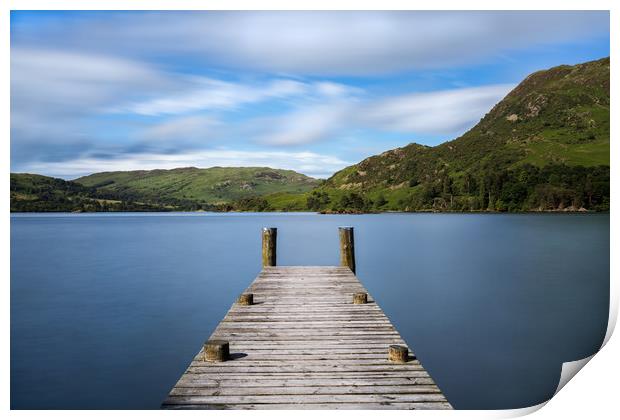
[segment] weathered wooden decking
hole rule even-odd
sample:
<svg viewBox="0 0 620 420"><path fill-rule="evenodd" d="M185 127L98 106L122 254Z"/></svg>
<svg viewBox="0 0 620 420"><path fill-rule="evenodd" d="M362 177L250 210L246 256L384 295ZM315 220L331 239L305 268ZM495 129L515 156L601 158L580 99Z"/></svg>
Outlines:
<svg viewBox="0 0 620 420"><path fill-rule="evenodd" d="M406 345L385 314L369 295L367 304L352 304L353 294L367 291L348 267L293 267L266 267L245 292L254 294L254 305L246 306L235 303L209 339L227 340L230 344L231 360L223 362L204 362L201 350L172 390L162 408L221 409L450 409L450 404L410 350L410 360L404 364L388 361L388 347L393 344Z"/></svg>

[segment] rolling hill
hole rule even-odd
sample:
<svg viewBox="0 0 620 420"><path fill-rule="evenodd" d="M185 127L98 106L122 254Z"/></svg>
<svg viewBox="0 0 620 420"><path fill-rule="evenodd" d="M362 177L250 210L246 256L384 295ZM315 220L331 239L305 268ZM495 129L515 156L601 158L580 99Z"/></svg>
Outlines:
<svg viewBox="0 0 620 420"><path fill-rule="evenodd" d="M213 167L205 169L193 168L182 168L167 170L101 172L70 181L33 174L11 174L11 211L135 211L205 210L220 211L237 209L244 210L267 210L265 203L260 197L270 194L299 194L312 190L319 181L290 170L246 167L232 168Z"/></svg>
<svg viewBox="0 0 620 420"><path fill-rule="evenodd" d="M273 169L265 167L215 167L203 169L191 167L166 170L111 172L103 172L79 178L73 181L83 186L94 188L100 193L107 192L128 200L139 200L156 203L172 203L180 201L188 201L204 204L223 204L243 199L275 193L301 193L312 190L319 183L315 179L290 170Z"/></svg>

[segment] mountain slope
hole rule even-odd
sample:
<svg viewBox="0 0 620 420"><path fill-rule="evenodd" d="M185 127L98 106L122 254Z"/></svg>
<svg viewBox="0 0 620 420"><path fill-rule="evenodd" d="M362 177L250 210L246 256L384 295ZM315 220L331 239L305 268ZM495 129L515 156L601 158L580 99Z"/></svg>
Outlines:
<svg viewBox="0 0 620 420"><path fill-rule="evenodd" d="M459 138L434 147L423 146L415 143L374 156L336 173L311 195L308 202L311 208L319 210L438 210L471 211L480 210L519 211L587 208L594 210L607 210L609 205L609 57L599 60L573 66L560 66L530 75L493 108L477 125Z"/></svg>
<svg viewBox="0 0 620 420"><path fill-rule="evenodd" d="M182 200L205 204L221 204L243 199L274 193L302 193L310 190L318 184L317 180L290 170L273 169L264 167L217 167L202 169L192 167L167 170L112 172L98 173L76 179L75 182L83 186L95 188L100 193L113 193L122 198L157 203L174 203Z"/></svg>

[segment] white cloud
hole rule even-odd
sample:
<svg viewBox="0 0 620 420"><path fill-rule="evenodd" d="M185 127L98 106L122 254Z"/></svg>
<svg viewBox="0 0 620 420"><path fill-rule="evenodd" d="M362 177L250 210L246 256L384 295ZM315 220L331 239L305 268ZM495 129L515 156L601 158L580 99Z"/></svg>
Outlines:
<svg viewBox="0 0 620 420"><path fill-rule="evenodd" d="M443 12L425 11L383 12L379 11L299 12L244 11L238 12L185 12L111 13L67 23L61 27L40 25L37 33L26 36L15 30L14 43L47 43L73 48L117 53L148 58L167 52L178 56L191 55L207 64L238 69L320 75L368 75L419 69L437 68L475 63L499 54L530 47L577 41L600 35L609 36L609 13L596 11L467 11Z"/></svg>
<svg viewBox="0 0 620 420"><path fill-rule="evenodd" d="M239 82L229 82L201 77L192 77L188 82L184 92L167 95L144 101L132 103L113 110L117 112L127 112L150 116L155 116L167 114L179 114L202 110L234 110L243 105L252 104L272 100L295 99L305 102L342 98L363 93L360 89L338 83L323 81L308 83L290 79L277 79L266 82L243 83Z"/></svg>
<svg viewBox="0 0 620 420"><path fill-rule="evenodd" d="M85 122L88 118L101 116L108 107L120 100L138 96L150 95L155 91L162 93L176 90L179 85L164 74L144 64L135 61L106 56L54 50L11 48L11 123L12 157L26 158L29 154L35 157L54 148L53 155L58 159L60 154L68 156L75 154L71 149L76 142L86 148L86 143L93 142L99 133Z"/></svg>
<svg viewBox="0 0 620 420"><path fill-rule="evenodd" d="M217 128L217 136L224 139L243 138L265 145L286 147L303 145L335 139L348 130L367 129L403 133L414 133L418 136L431 135L456 135L471 127L513 88L514 84L500 84L380 97L370 97L357 89L339 84L321 82L303 85L306 93L274 116L244 119L228 124L218 123L211 117L185 117L160 124L147 131L146 137L178 139L185 137L204 137L205 133L216 134L213 129Z"/></svg>
<svg viewBox="0 0 620 420"><path fill-rule="evenodd" d="M368 126L391 131L410 132L425 134L448 134L467 129L475 123L510 91L515 85L501 84L476 87L411 94L387 98L369 105L357 113L359 122Z"/></svg>
<svg viewBox="0 0 620 420"><path fill-rule="evenodd" d="M11 86L12 106L32 108L50 113L63 113L69 108L73 111L90 111L108 103L129 92L136 94L146 94L156 87L160 91L177 87L162 74L139 62L106 56L54 50L11 48Z"/></svg>
<svg viewBox="0 0 620 420"><path fill-rule="evenodd" d="M152 125L142 131L141 138L147 141L166 142L183 142L201 140L206 140L221 123L213 117L198 115L193 115L176 118Z"/></svg>
<svg viewBox="0 0 620 420"><path fill-rule="evenodd" d="M20 116L14 123L26 122L27 114L39 121L47 115L54 116L61 115L75 117L76 114L131 113L148 116L183 114L201 110L233 110L243 105L272 100L298 98L304 101L343 97L361 93L359 89L328 81L309 82L280 78L264 81L242 82L231 82L205 77L164 72L146 63L109 56L49 49L33 49L13 47L11 51L11 101L12 111Z"/></svg>
<svg viewBox="0 0 620 420"><path fill-rule="evenodd" d="M191 166L204 167L221 166L228 167L253 166L291 169L307 175L319 178L326 178L351 163L340 159L334 156L305 151L301 152L261 151L220 150L207 150L184 154L125 154L113 160L88 157L82 157L61 162L33 162L24 166L23 171L28 172L40 173L70 179L97 172L107 171L130 170L168 169Z"/></svg>
<svg viewBox="0 0 620 420"><path fill-rule="evenodd" d="M307 93L309 86L303 83L292 80L274 80L263 86L256 86L240 84L205 78L194 78L193 82L187 90L180 94L174 94L128 105L116 110L120 112L127 112L153 116L165 114L178 114L207 109L233 109L241 105L254 103L276 98L282 98L292 96L298 96Z"/></svg>
<svg viewBox="0 0 620 420"><path fill-rule="evenodd" d="M471 127L512 89L514 85L501 84L466 88L428 92L361 100L357 98L348 98L336 101L326 101L319 105L309 104L275 118L250 120L246 122L245 132L260 143L278 146L294 146L334 139L343 131L359 128L405 133L414 133L419 136L430 135L456 135Z"/></svg>
<svg viewBox="0 0 620 420"><path fill-rule="evenodd" d="M319 106L325 100L331 101L362 93L359 89L328 81L313 81L309 82L283 78L237 82L224 81L211 78L166 72L142 62L97 54L14 47L11 52L11 123L12 157L19 163L30 160L60 160L74 157L88 148L93 153L121 153L128 150L158 151L171 150L177 151L202 148L216 136L222 139L239 138L237 126L241 121L224 126L215 115L195 115L196 112L234 112L241 106L269 101L277 102L286 109L312 104ZM125 131L121 140L110 141L105 138L113 131ZM128 120L128 116L143 116L149 118ZM305 136L315 136L319 133L309 131ZM162 116L179 116L164 120Z"/></svg>
<svg viewBox="0 0 620 420"><path fill-rule="evenodd" d="M246 130L251 133L255 140L260 143L277 146L292 146L317 142L325 140L343 128L351 114L353 103L344 101L332 103L325 103L321 105L312 105L303 107L278 117L249 121Z"/></svg>
<svg viewBox="0 0 620 420"><path fill-rule="evenodd" d="M335 98L353 96L359 95L363 93L361 89L352 87L346 85L330 82L324 81L322 82L316 82L314 85L315 89L320 96Z"/></svg>

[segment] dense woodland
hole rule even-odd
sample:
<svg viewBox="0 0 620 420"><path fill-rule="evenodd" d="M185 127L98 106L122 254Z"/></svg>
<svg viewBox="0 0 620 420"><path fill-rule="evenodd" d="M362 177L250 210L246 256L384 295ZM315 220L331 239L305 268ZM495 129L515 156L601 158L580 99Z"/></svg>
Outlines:
<svg viewBox="0 0 620 420"><path fill-rule="evenodd" d="M581 166L551 165L540 168L530 164L526 164L514 169L490 169L481 176L473 176L467 173L463 178L455 179L447 175L419 184L414 180L410 192L398 200L395 206L390 206L384 194L380 193L373 199L359 192L346 192L333 202L329 194L321 191L310 194L307 199L307 208L314 211L343 212L363 212L392 210L413 211L454 211L459 212L482 211L517 212L534 211L609 211L610 170L608 166L601 166L586 168Z"/></svg>

